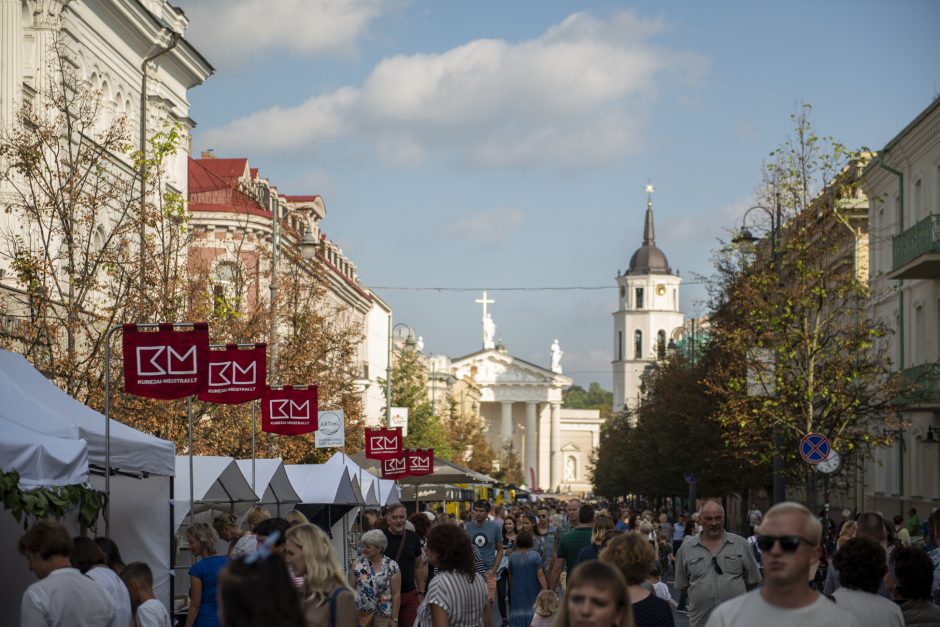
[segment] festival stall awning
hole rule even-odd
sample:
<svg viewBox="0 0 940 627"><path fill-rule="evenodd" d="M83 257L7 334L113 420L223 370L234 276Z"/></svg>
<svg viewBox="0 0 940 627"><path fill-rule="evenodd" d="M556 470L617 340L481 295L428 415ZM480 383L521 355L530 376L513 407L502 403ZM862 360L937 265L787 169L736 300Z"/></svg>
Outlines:
<svg viewBox="0 0 940 627"><path fill-rule="evenodd" d="M5 472L16 471L19 475L19 487L25 491L45 487L63 486L87 483L89 479L87 453L87 446L82 440L62 438L40 434L6 418L4 404L0 404L0 470Z"/></svg>
<svg viewBox="0 0 940 627"><path fill-rule="evenodd" d="M193 499L195 503L193 511L197 513L208 509L227 510L237 513L258 501L258 497L252 489L233 458L212 456L193 456ZM176 460L174 525L177 530L190 512L189 456L177 456Z"/></svg>
<svg viewBox="0 0 940 627"><path fill-rule="evenodd" d="M308 464L304 465L286 465L285 469L290 480L302 503L307 504L340 505L358 505L362 504L357 498L352 482L348 474L342 466L322 464Z"/></svg>
<svg viewBox="0 0 940 627"><path fill-rule="evenodd" d="M105 419L102 414L74 399L39 372L22 355L0 350L0 396L3 408L3 417L42 434L71 439L81 438L87 442L89 463L102 469L105 467ZM113 470L135 473L143 472L167 476L174 475L175 445L171 442L146 434L112 419L110 423L110 464Z"/></svg>
<svg viewBox="0 0 940 627"><path fill-rule="evenodd" d="M331 467L341 467L345 468L350 478L362 497L360 502L368 506L378 506L383 504L379 502L378 493L378 487L379 477L361 467L347 455L340 453L336 453L324 464Z"/></svg>
<svg viewBox="0 0 940 627"><path fill-rule="evenodd" d="M435 456L434 461L434 470L431 474L415 477L408 477L397 480L400 485L450 484L498 484L498 480L473 470L445 460ZM346 456L369 472L377 475L381 474L380 462L366 457L362 452Z"/></svg>
<svg viewBox="0 0 940 627"><path fill-rule="evenodd" d="M300 498L289 479L282 460L278 459L254 459L255 485L254 489L261 505L274 504L278 505L300 503ZM243 459L236 462L246 481L251 485L252 465L252 459Z"/></svg>

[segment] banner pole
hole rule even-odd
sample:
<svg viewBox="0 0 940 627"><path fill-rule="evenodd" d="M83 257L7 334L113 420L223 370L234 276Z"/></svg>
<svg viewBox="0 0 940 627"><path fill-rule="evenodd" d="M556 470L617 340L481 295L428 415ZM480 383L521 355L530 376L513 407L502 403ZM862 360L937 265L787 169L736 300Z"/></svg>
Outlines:
<svg viewBox="0 0 940 627"><path fill-rule="evenodd" d="M188 396L187 401L188 431L189 472L189 475L190 527L194 524L194 510L195 506L194 499L194 468L193 445L193 428L192 405L192 396Z"/></svg>
<svg viewBox="0 0 940 627"><path fill-rule="evenodd" d="M113 325L107 332L105 338L105 388L104 405L105 427L105 505L104 513L105 527L105 536L110 537L110 503L111 499L110 484L110 395L111 380L110 365L110 342L113 332L123 327L120 325Z"/></svg>
<svg viewBox="0 0 940 627"><path fill-rule="evenodd" d="M256 473L256 414L258 403L259 401L255 400L252 403L251 415L252 427L252 433L251 450L252 454L251 477L251 486L253 491L255 491Z"/></svg>

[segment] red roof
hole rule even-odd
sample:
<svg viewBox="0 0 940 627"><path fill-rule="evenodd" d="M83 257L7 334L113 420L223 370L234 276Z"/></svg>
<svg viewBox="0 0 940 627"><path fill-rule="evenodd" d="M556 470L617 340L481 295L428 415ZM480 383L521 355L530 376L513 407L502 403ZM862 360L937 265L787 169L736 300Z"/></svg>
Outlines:
<svg viewBox="0 0 940 627"><path fill-rule="evenodd" d="M287 195L283 196L288 202L304 203L305 202L314 202L319 199L320 199L320 195Z"/></svg>
<svg viewBox="0 0 940 627"><path fill-rule="evenodd" d="M200 159L196 160L208 170L221 177L236 179L242 176L246 173L248 162L247 158L214 158L210 159Z"/></svg>
<svg viewBox="0 0 940 627"><path fill-rule="evenodd" d="M210 160L197 160L190 158L188 162L188 185L190 194L231 188L232 185L209 169L204 166L205 162Z"/></svg>

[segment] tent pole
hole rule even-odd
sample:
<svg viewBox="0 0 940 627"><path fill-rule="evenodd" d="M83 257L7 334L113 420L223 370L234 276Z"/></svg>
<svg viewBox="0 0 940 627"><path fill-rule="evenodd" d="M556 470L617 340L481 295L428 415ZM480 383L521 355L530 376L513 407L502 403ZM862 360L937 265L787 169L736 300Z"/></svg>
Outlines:
<svg viewBox="0 0 940 627"><path fill-rule="evenodd" d="M255 491L256 471L255 469L256 463L256 414L258 401L255 399L252 403L251 419L252 423L252 437L251 448L252 454L251 477L251 486L253 491Z"/></svg>
<svg viewBox="0 0 940 627"><path fill-rule="evenodd" d="M111 466L110 465L110 397L111 378L110 359L110 342L112 334L117 330L122 328L122 325L113 325L107 332L105 338L105 385L104 406L105 428L105 493L106 497L104 506L105 536L110 537L110 504L111 500L110 483Z"/></svg>
<svg viewBox="0 0 940 627"><path fill-rule="evenodd" d="M190 528L194 523L194 469L193 446L193 428L192 405L192 395L187 400L188 432L189 473L189 500L190 508L189 512L190 520Z"/></svg>

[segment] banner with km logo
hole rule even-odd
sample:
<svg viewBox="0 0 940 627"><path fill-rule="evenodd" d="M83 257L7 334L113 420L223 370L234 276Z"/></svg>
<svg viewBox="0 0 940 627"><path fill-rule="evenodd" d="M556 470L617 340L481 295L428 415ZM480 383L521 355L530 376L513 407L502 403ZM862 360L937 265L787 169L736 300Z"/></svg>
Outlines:
<svg viewBox="0 0 940 627"><path fill-rule="evenodd" d="M135 324L130 323L123 326L123 345L125 388L127 393L150 398L169 400L188 397L203 391L207 384L207 361L209 350L208 323L196 323L191 330L177 331L172 323L161 323L155 332L139 330Z"/></svg>
<svg viewBox="0 0 940 627"><path fill-rule="evenodd" d="M222 404L237 404L261 398L266 388L266 344L255 344L253 348L239 348L237 344L227 344L224 350L210 350L208 358L208 375L207 388L199 394L199 399L203 401Z"/></svg>
<svg viewBox="0 0 940 627"><path fill-rule="evenodd" d="M268 389L262 398L262 428L264 432L286 435L298 435L316 431L318 427L317 404L317 387L312 385L302 388L287 385L279 389Z"/></svg>

